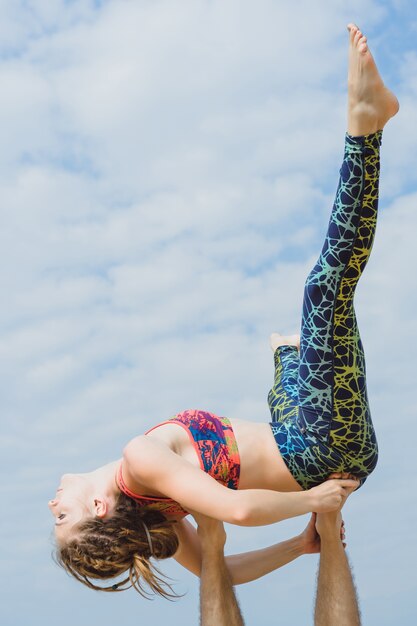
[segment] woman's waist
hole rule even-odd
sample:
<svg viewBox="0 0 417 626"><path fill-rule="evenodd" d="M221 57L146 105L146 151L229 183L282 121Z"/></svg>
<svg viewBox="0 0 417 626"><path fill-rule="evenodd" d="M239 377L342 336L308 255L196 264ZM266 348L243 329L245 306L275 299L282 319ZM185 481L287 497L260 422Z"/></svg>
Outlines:
<svg viewBox="0 0 417 626"><path fill-rule="evenodd" d="M244 489L265 489L291 491L299 487L292 479L276 445L269 423L249 421L231 418L230 421L234 431L240 455L241 466L239 488Z"/></svg>

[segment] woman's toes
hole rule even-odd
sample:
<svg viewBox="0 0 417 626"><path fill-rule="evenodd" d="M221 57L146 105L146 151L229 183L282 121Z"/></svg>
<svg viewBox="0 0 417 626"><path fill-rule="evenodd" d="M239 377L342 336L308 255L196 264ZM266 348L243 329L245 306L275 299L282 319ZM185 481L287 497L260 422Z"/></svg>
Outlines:
<svg viewBox="0 0 417 626"><path fill-rule="evenodd" d="M360 52L366 51L367 49L367 37L364 35L360 35L362 36L358 39L357 46L357 47Z"/></svg>
<svg viewBox="0 0 417 626"><path fill-rule="evenodd" d="M363 36L362 32L359 30L357 30L355 34L354 40L354 44L357 46L358 45L360 40Z"/></svg>
<svg viewBox="0 0 417 626"><path fill-rule="evenodd" d="M347 28L350 33L350 37L352 41L358 29L358 28L355 24L351 23L349 24L348 24Z"/></svg>

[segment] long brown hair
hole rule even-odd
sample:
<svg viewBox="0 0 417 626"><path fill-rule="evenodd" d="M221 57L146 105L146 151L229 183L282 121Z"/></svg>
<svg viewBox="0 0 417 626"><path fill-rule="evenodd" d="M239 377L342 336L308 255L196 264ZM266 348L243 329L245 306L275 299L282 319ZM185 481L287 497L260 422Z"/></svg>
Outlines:
<svg viewBox="0 0 417 626"><path fill-rule="evenodd" d="M162 576L160 572L150 561L151 556L161 560L174 555L178 547L178 538L174 529L175 521L168 520L161 512L145 507L140 506L133 500L124 494L119 494L114 513L110 516L103 518L94 517L75 525L73 535L63 546L56 546L55 561L79 581L92 589L109 592L120 591L132 587L147 598L153 592L167 598L177 597L171 586ZM108 586L98 586L89 579L111 579L124 574L124 578L115 584Z"/></svg>

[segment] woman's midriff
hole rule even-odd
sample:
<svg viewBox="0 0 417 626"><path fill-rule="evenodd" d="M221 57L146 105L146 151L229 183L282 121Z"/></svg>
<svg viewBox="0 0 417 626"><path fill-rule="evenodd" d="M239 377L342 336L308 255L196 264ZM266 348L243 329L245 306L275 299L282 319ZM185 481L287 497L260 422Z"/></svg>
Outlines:
<svg viewBox="0 0 417 626"><path fill-rule="evenodd" d="M269 424L252 422L232 418L230 420L235 436L240 455L241 465L239 489L261 488L287 492L294 491L301 491L302 489L288 469L280 453L270 428Z"/></svg>
<svg viewBox="0 0 417 626"><path fill-rule="evenodd" d="M298 491L303 490L290 473L278 449L269 424L252 422L230 418L239 453L241 466L240 470L239 489L263 488L279 491ZM201 467L200 459L188 435L180 425L173 423L159 426L147 435L164 441L171 449L196 467Z"/></svg>

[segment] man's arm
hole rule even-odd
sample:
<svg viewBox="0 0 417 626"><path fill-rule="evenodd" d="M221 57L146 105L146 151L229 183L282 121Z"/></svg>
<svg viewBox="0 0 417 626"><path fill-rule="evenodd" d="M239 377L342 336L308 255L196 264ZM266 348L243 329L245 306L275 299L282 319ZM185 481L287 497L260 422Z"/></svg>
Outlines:
<svg viewBox="0 0 417 626"><path fill-rule="evenodd" d="M202 554L200 588L200 626L244 626L243 620L232 585L230 575L224 559L224 548L226 536L222 523L196 513L195 518L198 524L198 533L201 543Z"/></svg>
<svg viewBox="0 0 417 626"><path fill-rule="evenodd" d="M361 622L357 596L349 564L341 537L342 516L339 512L317 514L316 528L321 540L321 551L318 577L315 613L315 626L360 626Z"/></svg>

